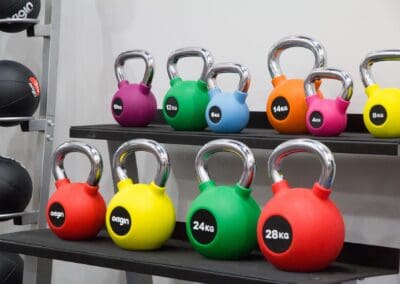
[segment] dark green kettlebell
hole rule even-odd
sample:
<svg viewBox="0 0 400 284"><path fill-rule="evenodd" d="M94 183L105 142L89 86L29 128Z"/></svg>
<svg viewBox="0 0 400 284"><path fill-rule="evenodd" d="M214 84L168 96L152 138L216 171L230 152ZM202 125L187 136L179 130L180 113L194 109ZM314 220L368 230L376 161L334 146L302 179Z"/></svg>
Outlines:
<svg viewBox="0 0 400 284"><path fill-rule="evenodd" d="M170 126L176 130L190 130L194 131L198 130L202 130L207 127L205 116L205 111L209 102L209 98L207 84L205 81L205 77L208 71L213 65L213 58L210 52L205 49L197 47L190 47L176 50L170 54L167 63L167 70L170 80L171 87L166 94L163 101L163 114L166 121ZM179 59L185 57L201 57L204 63L203 70L200 79L196 81L183 80L179 77L176 65Z"/></svg>
<svg viewBox="0 0 400 284"><path fill-rule="evenodd" d="M250 149L245 145L238 141L226 139L218 139L210 142L203 146L198 153L195 161L195 165L199 181L200 195L194 200L189 209L186 220L186 229L189 240L193 247L201 254L209 258L220 259L238 259L244 257L250 253L257 245L256 229L258 218L260 214L260 208L256 202L251 196L251 190L250 186L255 173L255 159ZM214 181L210 179L206 169L206 164L211 155L218 152L230 152L239 156L243 160L244 168L240 181L234 185L221 185L217 186Z"/></svg>

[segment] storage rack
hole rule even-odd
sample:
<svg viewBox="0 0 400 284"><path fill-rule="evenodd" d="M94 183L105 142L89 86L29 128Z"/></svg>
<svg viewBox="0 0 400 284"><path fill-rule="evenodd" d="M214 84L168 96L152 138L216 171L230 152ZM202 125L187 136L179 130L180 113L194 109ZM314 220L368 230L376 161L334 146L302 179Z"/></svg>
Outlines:
<svg viewBox="0 0 400 284"><path fill-rule="evenodd" d="M40 213L45 210L49 192L51 166L50 164L52 152L56 100L57 82L59 31L61 0L44 0L42 3L42 15L44 20L42 24L36 19L4 19L0 20L0 25L16 25L29 23L33 25L28 28L26 33L28 37L39 37L43 38L41 91L41 97L37 117L12 117L0 118L1 122L20 122L21 130L25 132L38 132L38 142L34 173L34 180L32 202L32 211L0 215L0 221L13 219L15 225L32 225L32 229L43 229L47 227L45 215ZM24 283L28 284L51 283L51 275L52 261L48 259L29 256L27 254L24 261Z"/></svg>

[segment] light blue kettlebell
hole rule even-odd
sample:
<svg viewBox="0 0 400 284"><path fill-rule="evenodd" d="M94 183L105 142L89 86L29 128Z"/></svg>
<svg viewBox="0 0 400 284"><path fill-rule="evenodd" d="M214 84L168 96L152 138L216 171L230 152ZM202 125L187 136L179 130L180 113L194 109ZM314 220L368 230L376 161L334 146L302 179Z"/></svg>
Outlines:
<svg viewBox="0 0 400 284"><path fill-rule="evenodd" d="M249 110L246 102L247 93L250 83L250 75L247 68L239 64L233 63L221 63L213 66L208 72L206 77L209 91L210 101L206 109L205 115L208 126L211 131L221 133L237 133L247 126L249 119ZM230 92L224 92L217 86L216 79L217 75L222 73L235 73L239 75L240 79L237 90Z"/></svg>

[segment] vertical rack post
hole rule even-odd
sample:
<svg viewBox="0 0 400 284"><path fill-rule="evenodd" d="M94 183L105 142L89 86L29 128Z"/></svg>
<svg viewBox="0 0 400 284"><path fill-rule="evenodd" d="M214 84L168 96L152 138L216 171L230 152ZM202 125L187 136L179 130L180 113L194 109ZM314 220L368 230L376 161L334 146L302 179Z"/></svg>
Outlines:
<svg viewBox="0 0 400 284"><path fill-rule="evenodd" d="M34 35L43 37L42 77L41 83L42 87L41 99L39 113L40 119L44 119L46 124L43 130L38 132L38 147L34 177L34 187L35 191L32 202L34 210L39 210L38 221L36 228L41 229L46 228L45 210L49 194L51 171L51 159L53 144L53 137L56 101L57 85L58 61L60 27L61 5L61 0L45 0L44 15L44 25L34 27ZM51 279L52 261L48 259L26 256L24 268L24 284L51 284ZM36 27L38 31L35 33Z"/></svg>

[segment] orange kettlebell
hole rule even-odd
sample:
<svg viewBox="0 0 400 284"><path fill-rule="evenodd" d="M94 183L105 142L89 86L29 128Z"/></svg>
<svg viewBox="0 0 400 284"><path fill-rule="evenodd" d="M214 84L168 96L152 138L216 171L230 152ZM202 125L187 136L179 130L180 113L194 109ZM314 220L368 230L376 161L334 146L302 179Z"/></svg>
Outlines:
<svg viewBox="0 0 400 284"><path fill-rule="evenodd" d="M274 88L270 94L267 101L266 110L267 118L274 129L281 133L288 134L300 134L307 133L306 118L307 106L303 79L287 79L280 68L279 60L281 53L285 50L292 47L302 47L308 49L313 52L315 59L314 68L324 67L326 63L326 52L323 46L316 40L308 37L300 36L290 36L282 39L273 45L268 54L268 68L272 79L272 83ZM320 85L320 81L316 81L315 85L318 94L322 97L322 95L318 89Z"/></svg>

